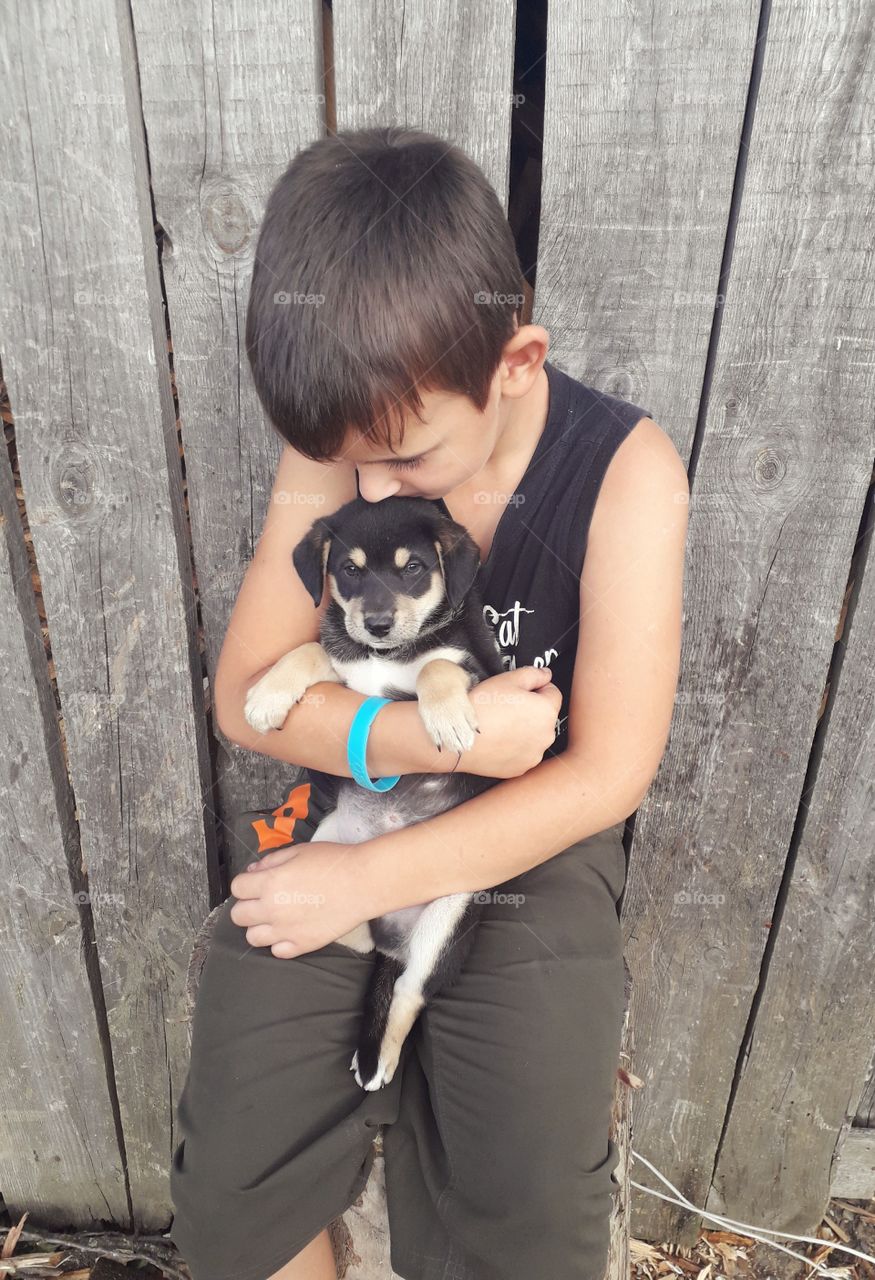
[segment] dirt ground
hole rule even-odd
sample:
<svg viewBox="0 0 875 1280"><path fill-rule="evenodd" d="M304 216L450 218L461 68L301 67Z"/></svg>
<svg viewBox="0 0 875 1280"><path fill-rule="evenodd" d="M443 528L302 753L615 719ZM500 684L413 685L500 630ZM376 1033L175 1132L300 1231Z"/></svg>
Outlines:
<svg viewBox="0 0 875 1280"><path fill-rule="evenodd" d="M818 1273L839 1280L875 1280L875 1264L840 1252L832 1246L841 1243L875 1257L875 1201L850 1201L834 1199L816 1235L824 1238L821 1245L783 1242L806 1260L794 1258L743 1235L719 1230L702 1232L693 1249L675 1252L666 1247L632 1239L632 1264L630 1280L650 1280L673 1276L712 1280L803 1280ZM66 1280L175 1280L190 1280L189 1272L165 1235L131 1237L116 1233L55 1236L26 1228L26 1220L11 1230L0 1228L0 1275L42 1278L64 1276ZM532 1280L559 1280L555 1277L532 1277Z"/></svg>
<svg viewBox="0 0 875 1280"><path fill-rule="evenodd" d="M847 1280L875 1280L875 1264L838 1251L833 1245L843 1244L875 1257L875 1200L855 1201L832 1199L827 1214L815 1235L823 1238L823 1245L803 1244L792 1241L777 1241L806 1259L789 1256L778 1249L745 1236L721 1230L702 1231L694 1249L673 1254L667 1247L632 1240L632 1280L646 1280L673 1275L695 1277L699 1280L749 1280L803 1280L816 1274Z"/></svg>

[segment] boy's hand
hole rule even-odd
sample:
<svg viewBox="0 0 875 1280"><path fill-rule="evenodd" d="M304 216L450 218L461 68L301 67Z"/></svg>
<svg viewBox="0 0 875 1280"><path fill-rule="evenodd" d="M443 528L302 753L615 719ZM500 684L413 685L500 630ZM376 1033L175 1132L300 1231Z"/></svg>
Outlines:
<svg viewBox="0 0 875 1280"><path fill-rule="evenodd" d="M380 913L376 901L371 901L361 859L357 860L358 846L318 840L269 853L254 867L236 875L230 885L231 894L239 900L230 909L231 921L245 928L248 944L257 947L268 946L278 958L293 958L318 949L344 936L357 926Z"/></svg>
<svg viewBox="0 0 875 1280"><path fill-rule="evenodd" d="M519 776L540 763L545 752L555 739L556 723L562 703L562 692L553 685L551 669L528 666L504 672L483 681L467 692L474 708L480 730L472 747L463 753L456 770L486 777L510 778ZM450 758L455 765L455 755L450 752Z"/></svg>

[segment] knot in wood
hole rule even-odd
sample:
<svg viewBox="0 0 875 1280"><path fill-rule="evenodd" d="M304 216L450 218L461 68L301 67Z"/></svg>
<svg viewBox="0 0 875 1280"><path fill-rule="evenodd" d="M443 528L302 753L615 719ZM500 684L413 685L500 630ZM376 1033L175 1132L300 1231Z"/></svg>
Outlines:
<svg viewBox="0 0 875 1280"><path fill-rule="evenodd" d="M95 506L96 474L96 464L91 450L80 442L68 442L63 453L55 462L52 477L52 489L58 504L66 514L80 516L90 513Z"/></svg>
<svg viewBox="0 0 875 1280"><path fill-rule="evenodd" d="M755 477L758 487L769 489L774 488L781 484L785 477L787 468L784 456L774 448L767 446L758 451L755 462Z"/></svg>
<svg viewBox="0 0 875 1280"><path fill-rule="evenodd" d="M251 238L255 224L250 209L238 190L225 181L208 184L201 190L201 213L203 229L209 241L224 255L235 255L245 248Z"/></svg>

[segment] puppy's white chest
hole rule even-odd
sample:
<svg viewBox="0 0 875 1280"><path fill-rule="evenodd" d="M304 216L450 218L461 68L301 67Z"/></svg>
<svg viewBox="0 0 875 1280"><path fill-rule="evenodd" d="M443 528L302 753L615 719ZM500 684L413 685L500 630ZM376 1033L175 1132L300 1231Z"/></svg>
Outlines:
<svg viewBox="0 0 875 1280"><path fill-rule="evenodd" d="M446 646L431 651L407 662L402 662L377 654L371 654L366 658L347 661L332 658L332 665L345 684L350 688L366 696L385 696L384 690L391 687L398 689L415 696L417 679L424 666L439 657L458 664L466 654L462 647Z"/></svg>

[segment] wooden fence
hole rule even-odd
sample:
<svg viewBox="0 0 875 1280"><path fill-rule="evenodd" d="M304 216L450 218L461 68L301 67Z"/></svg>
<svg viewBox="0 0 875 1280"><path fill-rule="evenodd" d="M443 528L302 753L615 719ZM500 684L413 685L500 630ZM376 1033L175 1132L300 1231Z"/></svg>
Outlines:
<svg viewBox="0 0 875 1280"><path fill-rule="evenodd" d="M4 171L0 319L10 464L0 464L0 666L3 675L0 948L2 1192L9 1210L43 1224L165 1229L174 1111L188 1066L183 985L193 934L240 866L223 838L229 813L278 802L291 780L282 765L223 741L210 716L210 688L230 610L260 531L280 449L252 390L241 341L255 238L265 197L292 155L328 129L399 121L460 142L484 168L508 208L555 364L596 387L651 406L689 464L692 490L682 673L669 750L629 833L630 873L623 905L637 1053L634 1144L697 1204L781 1230L811 1231L832 1192L875 1194L873 753L875 574L867 527L872 513L873 294L872 5L716 0L698 9L554 0L545 26L539 5L486 0L476 6L276 2L218 5L172 0L47 0L9 8L2 51ZM696 1218L639 1194L635 1234L689 1242Z"/></svg>

